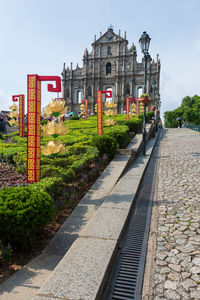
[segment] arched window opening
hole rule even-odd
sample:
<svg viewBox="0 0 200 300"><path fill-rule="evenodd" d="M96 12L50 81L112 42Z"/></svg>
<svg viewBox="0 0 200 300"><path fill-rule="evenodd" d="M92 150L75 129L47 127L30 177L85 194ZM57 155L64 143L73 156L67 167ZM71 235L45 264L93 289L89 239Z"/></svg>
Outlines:
<svg viewBox="0 0 200 300"><path fill-rule="evenodd" d="M111 63L107 63L106 66L106 75L111 74Z"/></svg>
<svg viewBox="0 0 200 300"><path fill-rule="evenodd" d="M79 89L77 92L77 103L81 103L82 99L81 98L81 91Z"/></svg>
<svg viewBox="0 0 200 300"><path fill-rule="evenodd" d="M138 89L138 96L136 97L140 97L140 94L141 96L143 92L143 88L141 87L140 87Z"/></svg>
<svg viewBox="0 0 200 300"><path fill-rule="evenodd" d="M87 91L87 95L88 97L92 96L92 94L91 87L88 87Z"/></svg>
<svg viewBox="0 0 200 300"><path fill-rule="evenodd" d="M111 51L111 47L109 45L107 48L107 55L112 55Z"/></svg>
<svg viewBox="0 0 200 300"><path fill-rule="evenodd" d="M128 84L125 89L125 93L126 95L130 95L130 86Z"/></svg>

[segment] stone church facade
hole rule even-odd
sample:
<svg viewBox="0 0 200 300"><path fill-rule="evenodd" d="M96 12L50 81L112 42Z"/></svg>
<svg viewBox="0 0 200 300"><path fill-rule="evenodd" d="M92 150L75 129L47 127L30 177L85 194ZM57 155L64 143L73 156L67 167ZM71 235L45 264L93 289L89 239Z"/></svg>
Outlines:
<svg viewBox="0 0 200 300"><path fill-rule="evenodd" d="M126 108L126 97L139 97L144 88L144 66L143 62L139 63L137 61L137 52L134 44L128 49L128 41L126 38L126 31L123 38L120 33L120 30L118 35L113 30L111 26L102 36L101 32L99 38L94 37L94 41L92 44L92 50L90 54L86 48L83 57L83 67L81 68L77 65L74 70L71 62L71 66L66 68L64 63L62 75L62 85L63 97L70 110L76 112L80 111L80 104L83 99L88 99L88 103L89 113L94 113L94 109L96 101L97 90L112 90L113 95L112 99L117 105L118 113L122 113ZM151 105L156 105L159 109L160 103L160 96L159 92L160 82L160 61L157 54L157 61L152 60L147 70L146 77L146 89L151 98ZM154 88L152 88L152 82L154 82Z"/></svg>

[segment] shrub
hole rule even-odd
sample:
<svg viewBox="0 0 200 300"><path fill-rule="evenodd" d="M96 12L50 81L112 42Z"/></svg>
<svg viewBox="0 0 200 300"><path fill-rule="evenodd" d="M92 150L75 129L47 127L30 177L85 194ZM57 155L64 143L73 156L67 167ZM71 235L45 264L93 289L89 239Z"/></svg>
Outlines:
<svg viewBox="0 0 200 300"><path fill-rule="evenodd" d="M15 163L16 167L16 171L24 174L26 173L27 165L26 167L27 159L27 152L22 152L20 153L19 153L13 157L13 162Z"/></svg>
<svg viewBox="0 0 200 300"><path fill-rule="evenodd" d="M146 115L147 119L150 120L154 117L154 112L147 112Z"/></svg>
<svg viewBox="0 0 200 300"><path fill-rule="evenodd" d="M78 116L74 115L75 116L71 116L70 119L71 120L79 120L80 118Z"/></svg>
<svg viewBox="0 0 200 300"><path fill-rule="evenodd" d="M111 132L107 134L110 136L111 136L116 139L117 143L119 148L125 148L127 145L129 141L128 135L124 132L116 131L111 131Z"/></svg>
<svg viewBox="0 0 200 300"><path fill-rule="evenodd" d="M72 181L75 175L73 171L71 169L67 169L67 170L61 167L59 167L48 165L44 165L42 166L41 167L41 178L48 177L56 177L54 176L62 177L63 181L65 181L65 183L69 183L67 182Z"/></svg>
<svg viewBox="0 0 200 300"><path fill-rule="evenodd" d="M108 135L100 135L93 137L93 139L91 141L92 146L96 146L99 151L99 155L102 156L105 154L106 154L110 157L109 158L115 157L114 156L117 150L117 141L112 137Z"/></svg>
<svg viewBox="0 0 200 300"><path fill-rule="evenodd" d="M3 149L0 149L0 161L3 162L11 163L13 164L14 162L13 157L17 154L24 151L24 147L12 147L8 148L0 147Z"/></svg>
<svg viewBox="0 0 200 300"><path fill-rule="evenodd" d="M34 244L36 240L37 234L43 230L45 225L50 221L54 213L54 203L52 198L44 191L40 189L36 189L31 186L22 186L18 187L3 188L0 192L0 240L5 247L9 242L12 247L20 249L27 248Z"/></svg>
<svg viewBox="0 0 200 300"><path fill-rule="evenodd" d="M134 132L136 133L140 131L142 123L142 120L138 119L139 118L134 118L134 119L126 121L123 123L129 127L129 131Z"/></svg>
<svg viewBox="0 0 200 300"><path fill-rule="evenodd" d="M40 181L31 185L32 187L38 189L38 188L43 190L52 196L56 202L58 196L61 194L62 194L64 186L64 182L62 177L47 177L40 180Z"/></svg>
<svg viewBox="0 0 200 300"><path fill-rule="evenodd" d="M0 133L0 140L3 140L3 136L1 132Z"/></svg>

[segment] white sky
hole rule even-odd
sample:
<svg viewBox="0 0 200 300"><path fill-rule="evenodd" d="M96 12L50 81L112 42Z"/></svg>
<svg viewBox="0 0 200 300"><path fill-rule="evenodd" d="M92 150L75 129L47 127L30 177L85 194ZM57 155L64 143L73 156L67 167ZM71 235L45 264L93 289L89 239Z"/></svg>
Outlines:
<svg viewBox="0 0 200 300"><path fill-rule="evenodd" d="M126 0L122 1L116 0L55 0L0 0L0 37L1 41L0 54L0 109L7 110L11 103L11 96L15 94L27 94L27 74L50 75L60 75L65 61L67 67L72 61L75 68L77 62L82 66L83 53L86 46L90 52L95 33L99 37L99 31L106 32L109 25L113 24L116 34L120 28L122 36L126 30L130 47L133 41L138 51L138 63L142 57L138 41L143 31L147 31L151 38L149 53L155 59L158 52L161 60L161 87L160 91L162 104L161 111L171 110L179 106L183 97L190 95L199 94L200 50L200 0ZM47 105L51 98L57 96L53 93L47 93L46 83L42 83L42 106Z"/></svg>

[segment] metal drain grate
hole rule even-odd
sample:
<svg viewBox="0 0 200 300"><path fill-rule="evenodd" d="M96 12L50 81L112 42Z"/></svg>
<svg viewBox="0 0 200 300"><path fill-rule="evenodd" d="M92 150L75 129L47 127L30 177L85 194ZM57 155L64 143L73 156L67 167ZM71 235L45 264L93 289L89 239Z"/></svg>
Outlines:
<svg viewBox="0 0 200 300"><path fill-rule="evenodd" d="M155 181L155 172L157 164L157 156L159 148L157 142L152 156L146 170L141 187L140 192L136 200L128 227L126 236L124 239L122 248L119 256L118 261L106 299L109 300L135 300L141 299L142 286L145 263L149 229L150 225L151 211L153 196L153 192Z"/></svg>

